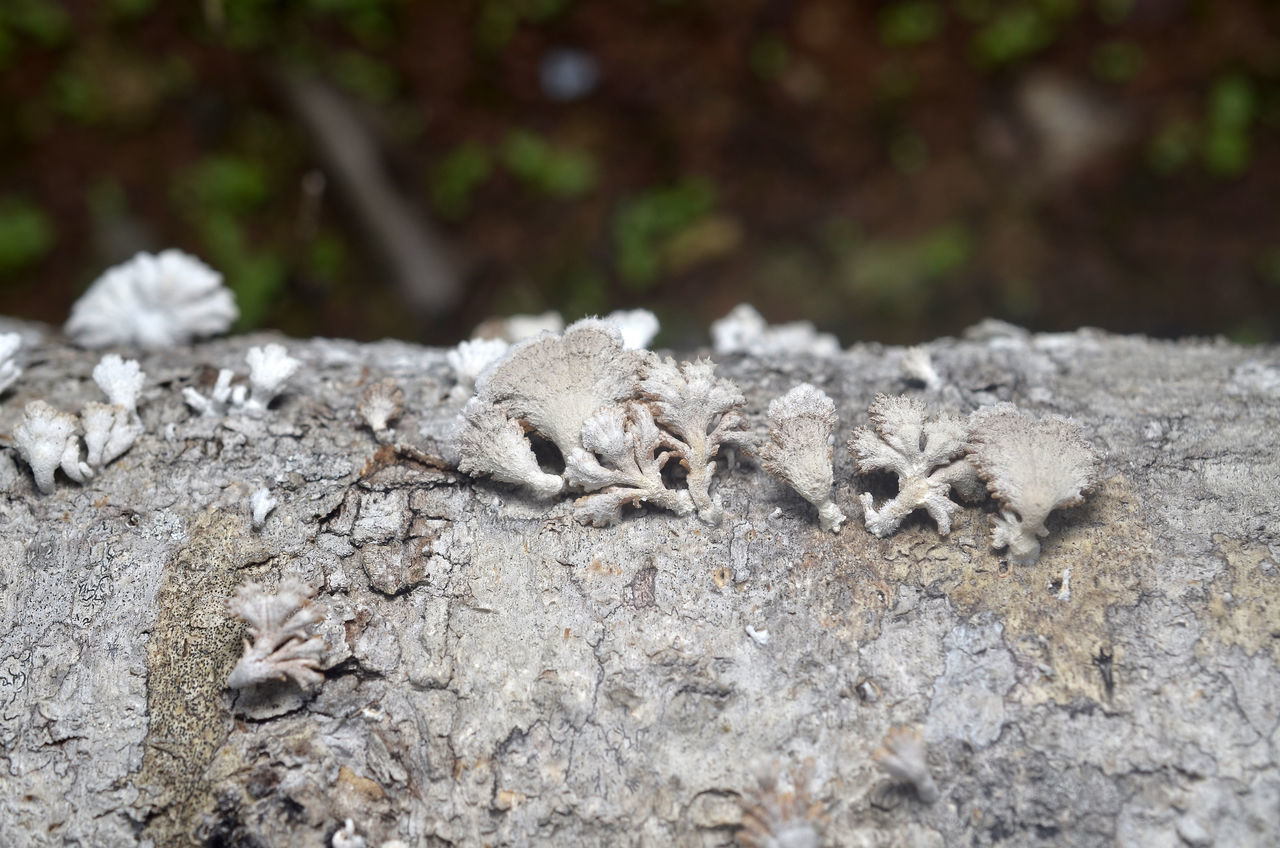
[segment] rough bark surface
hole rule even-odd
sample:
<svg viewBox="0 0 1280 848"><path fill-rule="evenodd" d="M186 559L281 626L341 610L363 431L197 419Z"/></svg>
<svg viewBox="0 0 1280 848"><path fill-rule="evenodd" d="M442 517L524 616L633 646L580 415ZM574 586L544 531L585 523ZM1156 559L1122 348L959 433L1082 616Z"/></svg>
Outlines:
<svg viewBox="0 0 1280 848"><path fill-rule="evenodd" d="M1280 823L1280 350L1207 342L1171 343L1085 332L935 343L929 347L947 386L925 399L958 413L999 400L1076 417L1105 456L1104 484L1081 506L1053 516L1039 563L1013 566L989 547L990 504L962 511L947 539L920 513L884 540L862 528L856 494L879 481L856 478L843 443L877 392L923 393L900 377L897 351L864 344L835 359L725 359L719 368L743 387L752 424L763 429L768 401L806 380L837 401L836 500L851 517L838 536L819 530L813 508L747 461L716 475L726 515L720 527L643 508L606 530L579 526L569 498L540 504L500 484L462 479L440 461L457 408L442 351L389 342L286 341L305 366L266 418L198 418L182 404L182 386L208 387L221 366L243 372L250 336L138 356L148 378L139 409L147 431L132 450L82 487L60 478L55 493L41 497L9 447L0 456L0 846L327 845L347 817L370 845L732 845L760 762L782 774L805 769L825 846L1277 845ZM314 697L287 686L251 697L225 688L245 629L225 612L234 587L250 579L272 583L289 573L311 584L328 607L326 680ZM0 401L0 445L8 445L27 401L40 398L73 413L99 395L89 376L98 358L26 324L25 375ZM888 729L905 723L921 728L942 798L928 806L880 772L871 757ZM366 384L390 375L406 392L396 438L423 451L415 460L379 443L354 412ZM281 503L259 532L250 529L249 495L266 485Z"/></svg>

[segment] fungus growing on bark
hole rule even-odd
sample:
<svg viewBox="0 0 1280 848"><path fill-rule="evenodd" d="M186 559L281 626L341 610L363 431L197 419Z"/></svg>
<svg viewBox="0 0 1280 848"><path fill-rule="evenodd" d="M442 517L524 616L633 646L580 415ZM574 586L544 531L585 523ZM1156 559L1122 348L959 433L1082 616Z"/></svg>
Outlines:
<svg viewBox="0 0 1280 848"><path fill-rule="evenodd" d="M934 391L941 387L943 381L934 366L929 353L923 346L913 346L905 349L902 355L901 364L902 371L907 378L922 383L927 391Z"/></svg>
<svg viewBox="0 0 1280 848"><path fill-rule="evenodd" d="M1037 561L1041 546L1039 539L1047 536L1046 519L1053 510L1078 505L1097 484L1100 471L1100 458L1096 450L1084 440L1078 424L1057 416L1038 419L1020 411L1013 404L999 404L973 413L968 449L972 463L1002 508L1000 516L992 516L992 547L998 549L1007 547L1010 558L1019 564L1030 565Z"/></svg>
<svg viewBox="0 0 1280 848"><path fill-rule="evenodd" d="M575 501L576 516L580 522L599 527L614 523L626 502L635 505L646 502L685 516L694 510L688 491L666 488L661 472L671 454L660 451L663 439L650 411L643 403L631 402L624 409L610 406L588 419L583 426L581 439L583 447L573 451L566 465L565 480L571 485L592 493Z"/></svg>
<svg viewBox="0 0 1280 848"><path fill-rule="evenodd" d="M81 484L92 477L92 468L80 459L80 443L77 434L77 420L75 416L61 412L42 400L33 400L26 405L23 420L14 434L14 445L20 456L31 469L38 490L44 495L54 491L54 475L59 467L73 481Z"/></svg>
<svg viewBox="0 0 1280 848"><path fill-rule="evenodd" d="M288 355L286 348L278 344L250 348L245 358L250 367L249 385L231 385L235 375L231 369L221 369L212 390L207 397L192 387L184 387L183 400L195 411L204 417L221 417L232 410L256 417L264 415L270 404L282 391L288 380L301 365L300 361Z"/></svg>
<svg viewBox="0 0 1280 848"><path fill-rule="evenodd" d="M331 848L367 848L367 843L363 836L358 833L351 818L346 818L342 828L335 832L331 840Z"/></svg>
<svg viewBox="0 0 1280 848"><path fill-rule="evenodd" d="M309 632L311 628L323 620L326 613L324 608L311 602L315 592L295 577L285 577L274 594L270 594L257 582L248 582L239 587L228 603L229 612L248 623L249 638L245 638L243 655L228 678L227 686L239 689L272 681L292 680L303 690L315 689L323 680L319 662L326 649L323 637Z"/></svg>
<svg viewBox="0 0 1280 848"><path fill-rule="evenodd" d="M194 257L177 250L167 250L157 255L139 253L134 258L103 273L74 305L64 330L76 343L86 347L102 347L118 344L133 344L152 349L184 344L193 339L225 332L239 315L232 292L222 285L222 275Z"/></svg>
<svg viewBox="0 0 1280 848"><path fill-rule="evenodd" d="M278 501L273 497L268 489L264 487L255 491L250 498L251 524L253 530L259 530L263 527L268 516L278 505Z"/></svg>
<svg viewBox="0 0 1280 848"><path fill-rule="evenodd" d="M125 360L115 354L106 354L93 369L92 375L95 382L108 398L110 404L124 408L128 412L136 414L138 397L145 382L145 376L136 360Z"/></svg>
<svg viewBox="0 0 1280 848"><path fill-rule="evenodd" d="M0 333L0 393L6 391L18 378L22 373L22 368L16 364L16 355L21 346L21 336L17 333Z"/></svg>
<svg viewBox="0 0 1280 848"><path fill-rule="evenodd" d="M768 409L771 439L760 448L763 467L770 473L780 478L817 508L822 529L837 532L846 517L831 499L833 476L833 451L832 444L837 418L834 401L822 391L807 383L802 383L783 396L772 401Z"/></svg>
<svg viewBox="0 0 1280 848"><path fill-rule="evenodd" d="M882 747L873 754L876 763L895 780L912 785L919 799L927 805L938 801L939 791L929 771L927 760L927 748L920 733L912 727L898 727L890 730L884 738Z"/></svg>
<svg viewBox="0 0 1280 848"><path fill-rule="evenodd" d="M736 354L747 354L759 356L797 354L820 356L831 356L839 353L841 349L838 340L832 335L818 332L811 322L799 321L771 326L753 306L744 303L737 306L725 316L712 323L711 330L714 352L721 355Z"/></svg>
<svg viewBox="0 0 1280 848"><path fill-rule="evenodd" d="M631 398L635 391L642 357L640 353L624 350L619 330L597 319L584 319L570 326L559 336L545 334L515 345L499 360L481 375L476 384L477 398L503 411L507 417L526 423L553 442L566 460L578 446L583 424L602 407Z"/></svg>
<svg viewBox="0 0 1280 848"><path fill-rule="evenodd" d="M137 412L137 403L145 378L137 361L124 359L114 354L107 354L93 369L93 379L108 399L110 403L90 402L85 405L80 415L84 433L87 464L96 471L101 469L130 449L143 430L142 422Z"/></svg>
<svg viewBox="0 0 1280 848"><path fill-rule="evenodd" d="M659 360L655 357L645 364L644 377L639 384L640 395L649 401L662 428L662 444L681 460L681 466L687 470L687 487L700 518L711 524L720 524L724 511L719 502L710 496L710 486L715 467L715 458L722 445L751 447L754 442L739 411L745 400L735 383L714 375L715 365L709 359L678 364L672 359Z"/></svg>
<svg viewBox="0 0 1280 848"><path fill-rule="evenodd" d="M357 409L363 420L380 439L388 432L390 423L402 414L403 392L394 379L387 377L369 385L365 390Z"/></svg>
<svg viewBox="0 0 1280 848"><path fill-rule="evenodd" d="M639 350L647 348L660 329L659 321L652 311L642 309L614 311L603 318L604 322L617 328L621 334L624 348L631 350Z"/></svg>
<svg viewBox="0 0 1280 848"><path fill-rule="evenodd" d="M231 384L235 373L230 369L220 369L213 388L207 397L193 387L184 387L182 393L185 403L203 417L219 418L225 415L233 400L233 389ZM243 387L237 387L239 397L242 403L244 394Z"/></svg>
<svg viewBox="0 0 1280 848"><path fill-rule="evenodd" d="M755 768L758 787L747 792L744 798L742 828L738 835L739 842L746 848L817 848L820 840L817 824L824 819L822 803L810 801L806 785L808 767L791 774L792 790L788 791L779 788L775 770L772 766L761 764Z"/></svg>
<svg viewBox="0 0 1280 848"><path fill-rule="evenodd" d="M272 343L264 346L250 348L245 356L250 368L249 380L250 390L248 398L242 402L246 412L256 415L264 414L270 404L283 390L286 383L301 365L300 361L288 355L286 348L279 344Z"/></svg>
<svg viewBox="0 0 1280 848"><path fill-rule="evenodd" d="M460 416L459 447L461 458L458 467L461 472L474 476L487 475L498 481L524 486L540 498L551 498L560 493L564 486L563 480L558 476L544 472L539 465L524 430L517 421L507 418L504 413L478 397L473 397L465 406Z"/></svg>
<svg viewBox="0 0 1280 848"><path fill-rule="evenodd" d="M446 360L454 372L456 383L449 394L456 399L464 399L470 397L474 391L476 382L481 373L505 354L510 346L504 339L467 339L446 353Z"/></svg>
<svg viewBox="0 0 1280 848"><path fill-rule="evenodd" d="M940 534L948 535L953 517L961 507L948 497L953 487L965 493L973 492L973 468L962 459L968 427L965 421L953 415L941 414L928 421L926 404L914 398L879 395L868 408L873 427L856 427L848 445L861 472L892 471L898 478L898 494L876 510L871 493L861 494L866 527L877 536L883 537L893 533L907 516L918 508L925 508L936 523Z"/></svg>

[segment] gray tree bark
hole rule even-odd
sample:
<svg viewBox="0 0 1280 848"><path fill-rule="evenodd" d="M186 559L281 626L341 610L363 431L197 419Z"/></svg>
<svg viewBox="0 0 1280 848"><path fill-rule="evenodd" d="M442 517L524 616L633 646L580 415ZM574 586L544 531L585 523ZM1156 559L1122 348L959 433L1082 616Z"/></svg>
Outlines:
<svg viewBox="0 0 1280 848"><path fill-rule="evenodd" d="M901 377L897 350L860 344L838 358L726 359L719 370L742 386L757 425L769 400L807 379L838 403L837 501L851 517L838 536L818 530L814 509L747 461L716 475L727 516L719 527L640 508L606 530L576 524L570 498L540 504L503 485L461 478L440 460L457 407L443 353L406 344L285 340L304 367L266 418L200 419L183 405L182 386L208 387L221 366L243 372L249 336L138 356L148 377L140 408L147 432L131 450L83 487L61 479L55 493L41 497L10 448L0 453L0 809L0 846L328 845L347 817L369 845L733 845L762 768L806 788L823 846L1274 845L1280 842L1280 432L1280 350L1208 341L1162 342L1087 332L939 341L929 347L947 386L927 400L960 413L997 400L1075 417L1105 456L1104 484L1081 506L1055 515L1038 564L1013 566L989 546L989 505L964 510L946 539L922 516L883 540L863 530L845 439L877 392L923 393ZM246 579L270 582L297 574L329 609L325 682L314 697L285 686L251 695L226 689L245 628L225 611L228 597ZM10 443L27 401L39 398L71 413L100 396L89 375L100 355L72 349L34 325L20 325L29 340L22 379L0 400L0 445ZM891 726L913 725L923 732L941 799L928 806L877 768L871 756ZM379 444L354 411L364 385L394 376L407 396L396 439L421 450L413 456ZM259 532L249 526L249 494L266 485L281 503Z"/></svg>

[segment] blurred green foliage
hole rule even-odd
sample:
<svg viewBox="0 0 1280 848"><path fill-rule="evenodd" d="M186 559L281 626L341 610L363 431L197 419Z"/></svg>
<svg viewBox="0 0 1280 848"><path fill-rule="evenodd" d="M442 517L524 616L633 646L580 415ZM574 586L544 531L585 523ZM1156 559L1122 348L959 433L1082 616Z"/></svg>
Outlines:
<svg viewBox="0 0 1280 848"><path fill-rule="evenodd" d="M1133 10L1135 0L1097 0L1096 7L1098 18L1104 23L1111 25L1117 25L1127 20Z"/></svg>
<svg viewBox="0 0 1280 848"><path fill-rule="evenodd" d="M1005 143L998 133L957 141L945 129L1017 117L1016 90L1033 63L1075 81L1087 75L1116 87L1100 96L1128 112L1133 132L1087 191L1133 191L1121 174L1144 156L1150 170L1193 191L1215 191L1202 174L1228 178L1269 167L1280 106L1273 61L1241 46L1240 19L1274 22L1269 12L1204 3L1169 4L1168 23L1184 38L1211 31L1192 71L1135 0L886 0L868 5L802 0L736 29L720 19L724 5L698 0L651 0L601 12L570 0L480 0L455 6L404 0L201 0L179 5L148 0L0 0L0 103L10 117L0 136L16 153L0 194L0 270L34 291L46 272L83 279L87 269L47 261L60 231L68 250L109 237L143 233L195 250L224 272L242 303L242 328L281 318L283 289L292 281L319 314L361 287L358 231L332 213L337 194L320 192L300 209L295 185L313 163L313 154L267 82L281 64L314 71L365 104L394 165L418 169L434 212L469 249L499 256L497 291L521 289L521 311L556 305L570 313L607 311L639 291L655 307L677 291L668 283L711 260L733 255L735 274L781 246L788 250L796 304L832 314L912 317L962 283L979 286L991 307L1032 321L1054 249L1044 222L1027 225L1042 255L1002 267L1000 252L1019 254L1021 240L991 237L992 208L1015 201L976 186L990 177L973 148ZM599 96L568 105L535 94L540 59L563 45L582 49L598 61L606 85ZM693 48L681 69L691 87L646 87L653 39L669 37ZM1261 238L1233 254L1237 276L1280 286L1280 251ZM813 220L838 212L860 216L879 232L918 233L884 240L852 229L817 250L807 241ZM719 179L739 179L729 205L708 178L645 184L639 175L705 168ZM111 149L67 178L28 178L23 167L49 168ZM799 109L808 117L773 140L752 134L757 122L792 120ZM76 221L57 228L48 210L75 209L81 193L91 236ZM706 272L696 278L721 297L741 281ZM1010 196L1037 165L1029 157L1011 166ZM977 254L989 265L981 283L967 269ZM870 197L872 191L920 198L907 204ZM920 232L921 220L965 220ZM452 41L428 61L414 51ZM1030 219L1036 203L1004 213ZM766 296L779 281L760 277ZM1205 80L1204 66L1224 71Z"/></svg>
<svg viewBox="0 0 1280 848"><path fill-rule="evenodd" d="M1146 155L1148 165L1154 170L1161 173L1170 173L1183 167L1191 160L1195 153L1198 134L1195 126L1192 122L1182 119L1174 119L1160 126L1148 140Z"/></svg>
<svg viewBox="0 0 1280 848"><path fill-rule="evenodd" d="M63 5L49 0L3 0L0 4L0 67L5 65L16 56L20 46L27 42L32 42L39 47L48 48L62 44L70 34L71 19Z"/></svg>
<svg viewBox="0 0 1280 848"><path fill-rule="evenodd" d="M879 38L882 44L891 47L906 47L927 43L942 34L946 21L945 12L940 4L931 0L901 0L884 7L880 12L877 23Z"/></svg>
<svg viewBox="0 0 1280 848"><path fill-rule="evenodd" d="M263 164L255 159L225 153L207 157L188 170L178 181L175 202L183 216L199 235L209 260L224 273L228 285L235 291L240 313L239 325L246 328L258 326L287 282L287 267L283 255L277 251L256 249L248 230L249 216L270 197L272 187Z"/></svg>
<svg viewBox="0 0 1280 848"><path fill-rule="evenodd" d="M1142 47L1132 42L1123 40L1106 41L1094 49L1090 57L1090 66L1096 77L1109 82L1122 83L1136 77L1145 64L1146 56Z"/></svg>
<svg viewBox="0 0 1280 848"><path fill-rule="evenodd" d="M473 195L489 178L492 172L492 158L486 148L476 142L465 142L446 154L436 166L430 175L429 190L434 207L441 216L450 220L459 220L471 212Z"/></svg>
<svg viewBox="0 0 1280 848"><path fill-rule="evenodd" d="M88 125L107 124L122 125L139 122L155 112L165 99L188 88L195 76L185 59L178 55L150 56L119 49L97 41L69 54L51 81L50 93L56 112L77 122Z"/></svg>
<svg viewBox="0 0 1280 848"><path fill-rule="evenodd" d="M929 151L927 142L920 134L909 129L905 129L895 134L891 140L889 148L890 160L898 171L905 175L910 176L922 171L929 161Z"/></svg>
<svg viewBox="0 0 1280 848"><path fill-rule="evenodd" d="M178 189L183 196L180 203L193 214L212 212L243 213L249 211L266 200L269 194L267 175L262 163L245 157L229 154L219 154L206 157L189 170Z"/></svg>
<svg viewBox="0 0 1280 848"><path fill-rule="evenodd" d="M270 0L200 0L211 29L218 40L236 49L255 49L279 44L281 33L297 29L304 31L311 26L327 19L335 21L350 35L368 48L384 44L394 36L396 12L405 0L299 0L287 3ZM302 40L295 35L291 42Z"/></svg>
<svg viewBox="0 0 1280 848"><path fill-rule="evenodd" d="M711 212L716 204L716 193L713 185L705 179L690 178L670 186L651 189L623 203L614 215L613 228L616 267L621 278L630 289L641 291L651 289L662 269L662 250L670 240Z"/></svg>
<svg viewBox="0 0 1280 848"><path fill-rule="evenodd" d="M826 226L824 235L827 249L837 262L846 291L860 302L871 306L883 315L899 317L916 315L926 308L931 298L931 290L938 282L962 269L969 262L974 250L974 240L967 228L959 224L944 225L916 237L899 240L866 238L849 222L837 219Z"/></svg>
<svg viewBox="0 0 1280 848"><path fill-rule="evenodd" d="M1061 24L1078 11L1073 0L1022 0L1018 2L999 3L980 11L972 7L972 17L981 23L971 42L970 51L972 59L981 68L993 68L1019 61L1037 53L1051 45L1057 37Z"/></svg>
<svg viewBox="0 0 1280 848"><path fill-rule="evenodd" d="M1204 165L1210 172L1220 176L1236 176L1248 167L1251 155L1250 126L1254 119L1257 106L1257 98L1252 82L1242 74L1229 74L1221 77L1215 82L1209 96L1206 118L1206 133L1203 152Z"/></svg>
<svg viewBox="0 0 1280 848"><path fill-rule="evenodd" d="M385 62L357 51L348 50L339 52L331 61L328 69L336 83L352 94L374 103L387 103L394 99L399 87L399 79L393 68Z"/></svg>
<svg viewBox="0 0 1280 848"><path fill-rule="evenodd" d="M109 7L114 15L121 18L139 18L151 12L156 7L156 0L109 0Z"/></svg>
<svg viewBox="0 0 1280 848"><path fill-rule="evenodd" d="M21 197L15 196L0 197L0 274L10 272L31 264L43 258L53 247L56 237L53 221L45 211Z"/></svg>
<svg viewBox="0 0 1280 848"><path fill-rule="evenodd" d="M1265 252L1258 262L1258 270L1262 277L1270 286L1280 288L1280 246L1276 246Z"/></svg>
<svg viewBox="0 0 1280 848"><path fill-rule="evenodd" d="M480 46L492 50L500 49L508 43L522 23L541 23L562 15L569 7L572 0L483 0L476 18L476 38Z"/></svg>
<svg viewBox="0 0 1280 848"><path fill-rule="evenodd" d="M790 51L785 41L776 35L768 35L756 40L751 47L749 59L752 70L759 78L767 82L775 81L785 72L790 60Z"/></svg>
<svg viewBox="0 0 1280 848"><path fill-rule="evenodd" d="M597 184L599 172L595 159L585 152L553 144L541 135L525 129L518 129L510 132L502 142L499 155L503 167L517 180L543 194L554 197L570 198L586 194Z"/></svg>

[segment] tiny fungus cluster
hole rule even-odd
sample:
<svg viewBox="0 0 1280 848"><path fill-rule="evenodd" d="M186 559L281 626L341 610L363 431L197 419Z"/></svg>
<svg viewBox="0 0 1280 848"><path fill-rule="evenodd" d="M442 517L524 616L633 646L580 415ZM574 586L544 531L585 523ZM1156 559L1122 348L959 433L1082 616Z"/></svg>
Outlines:
<svg viewBox="0 0 1280 848"><path fill-rule="evenodd" d="M759 452L763 467L815 506L821 528L838 533L847 516L833 500L834 448L838 417L834 401L818 388L804 382L768 405L769 438L757 439L741 413L745 398L731 381L718 377L710 360L678 363L627 343L616 321L585 319L558 333L547 331L508 347L500 340L465 341L448 355L456 375L455 398L472 394L461 412L458 439L460 471L523 487L539 498L554 498L567 490L579 493L574 512L582 523L603 527L616 521L625 505L649 504L682 516L693 512L712 525L720 523L724 510L711 491L721 447ZM865 527L879 538L893 534L913 511L925 509L945 537L963 503L976 504L992 494L1003 509L993 520L993 546L1023 565L1036 562L1049 511L1078 503L1097 483L1100 459L1073 422L1057 417L1038 419L1007 404L977 410L966 417L944 411L931 416L924 402L915 397L878 395L868 409L871 425L855 427L847 447L860 474L891 472L897 479L897 494L878 506L870 491L859 495ZM716 324L717 351L830 353L810 326L770 327L745 304ZM925 349L913 347L901 358L904 375L935 392L943 382ZM558 474L541 461L529 434L556 447L565 468ZM667 464L674 458L683 472L672 475Z"/></svg>
<svg viewBox="0 0 1280 848"><path fill-rule="evenodd" d="M718 452L722 446L750 445L752 438L739 411L745 400L733 382L716 377L711 361L679 363L629 346L616 323L585 318L558 334L546 332L516 344L484 370L475 382L475 394L461 412L459 431L460 471L522 486L542 498L554 497L567 488L582 493L575 506L581 522L601 526L614 522L625 504L649 503L683 515L695 510L706 523L719 524L724 510L710 492ZM526 430L555 446L564 464L563 475L542 469ZM684 488L663 471L672 458L684 469Z"/></svg>
<svg viewBox="0 0 1280 848"><path fill-rule="evenodd" d="M290 356L281 344L269 344L264 346L250 348L245 357L250 369L247 386L242 383L233 385L236 374L230 369L221 369L212 389L207 397L191 386L183 389L185 403L202 416L220 418L232 411L254 417L262 416L301 364L298 360Z"/></svg>
<svg viewBox="0 0 1280 848"><path fill-rule="evenodd" d="M45 495L54 490L56 471L61 469L68 478L77 483L84 483L128 450L143 432L143 425L137 411L137 401L146 378L136 361L123 359L116 354L107 354L93 370L93 379L108 399L107 403L87 402L78 417L58 410L41 399L26 403L23 420L14 435L14 445L19 455L31 469L38 490Z"/></svg>
<svg viewBox="0 0 1280 848"><path fill-rule="evenodd" d="M275 593L269 593L257 582L248 582L239 587L228 604L229 611L236 617L248 623L249 639L245 638L243 655L228 677L227 685L233 688L244 688L268 682L291 680L304 690L314 690L324 680L319 665L327 646L323 638L311 632L313 627L323 621L326 612L323 606L311 603L315 592L296 578L285 577Z"/></svg>
<svg viewBox="0 0 1280 848"><path fill-rule="evenodd" d="M1008 548L1010 558L1023 565L1033 564L1039 557L1040 539L1049 533L1044 522L1053 510L1078 504L1098 483L1101 457L1083 438L1078 425L1056 415L1039 419L1008 404L980 408L965 419L946 412L930 417L925 402L912 397L878 395L869 408L870 426L856 427L847 445L860 473L891 472L897 477L897 495L877 507L871 492L860 494L865 528L880 538L894 533L909 514L923 508L936 523L940 535L948 535L961 505L951 498L952 493L968 504L982 501L989 491L1003 509L993 520L993 548ZM835 420L834 404L822 392L805 383L770 405L771 442L763 451L765 467L817 507L822 528L838 532L843 516L830 499L832 468L830 447Z"/></svg>

